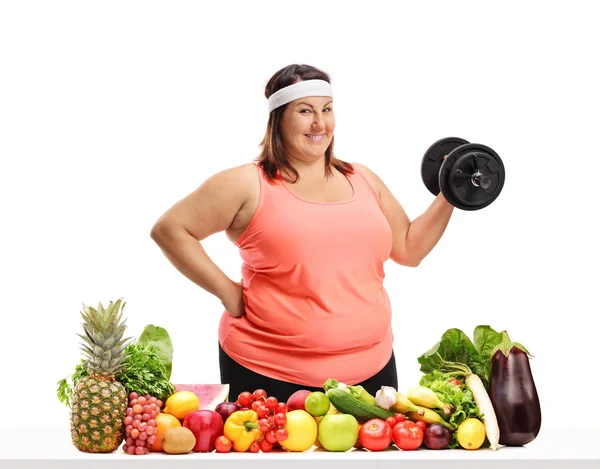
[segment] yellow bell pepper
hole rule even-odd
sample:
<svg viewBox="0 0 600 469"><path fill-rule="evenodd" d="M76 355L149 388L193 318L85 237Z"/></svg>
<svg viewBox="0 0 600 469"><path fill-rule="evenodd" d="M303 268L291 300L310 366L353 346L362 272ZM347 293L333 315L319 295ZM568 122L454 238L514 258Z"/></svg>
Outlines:
<svg viewBox="0 0 600 469"><path fill-rule="evenodd" d="M254 441L259 440L263 434L259 429L258 420L258 414L252 410L236 411L231 414L226 421L224 427L224 435L233 443L233 449L237 452L243 452L247 451Z"/></svg>

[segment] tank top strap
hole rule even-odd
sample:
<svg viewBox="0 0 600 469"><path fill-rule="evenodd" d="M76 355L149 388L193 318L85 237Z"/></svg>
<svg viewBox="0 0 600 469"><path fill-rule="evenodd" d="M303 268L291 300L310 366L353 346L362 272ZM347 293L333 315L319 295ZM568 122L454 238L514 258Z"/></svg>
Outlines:
<svg viewBox="0 0 600 469"><path fill-rule="evenodd" d="M365 197L373 197L379 206L380 202L379 195L374 187L364 174L358 167L355 163L351 165L354 170L354 174L350 174L349 177L353 184L355 188L355 196L358 197L360 196ZM358 188L360 193L356 193Z"/></svg>

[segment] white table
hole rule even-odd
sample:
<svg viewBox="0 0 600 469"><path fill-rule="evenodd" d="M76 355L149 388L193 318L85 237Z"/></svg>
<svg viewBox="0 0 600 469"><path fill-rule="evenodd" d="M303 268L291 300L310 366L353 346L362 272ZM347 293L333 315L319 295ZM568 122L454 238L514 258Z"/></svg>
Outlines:
<svg viewBox="0 0 600 469"><path fill-rule="evenodd" d="M276 452L264 453L192 453L184 455L169 455L162 453L151 453L141 456L131 456L123 453L121 449L111 454L90 454L79 452L71 443L69 432L67 427L9 429L0 427L0 469L78 468L85 469L111 469L135 467L147 469L213 468L220 469L259 469L308 468L313 469L342 467L348 469L392 468L441 469L478 469L495 468L528 469L537 468L600 469L600 427L560 429L543 427L536 440L524 447L501 447L495 453L487 448L474 451L458 450L444 450L438 451L422 449L414 451L387 450L382 452L372 452L355 450L344 453L334 453L321 450L315 450L302 453Z"/></svg>

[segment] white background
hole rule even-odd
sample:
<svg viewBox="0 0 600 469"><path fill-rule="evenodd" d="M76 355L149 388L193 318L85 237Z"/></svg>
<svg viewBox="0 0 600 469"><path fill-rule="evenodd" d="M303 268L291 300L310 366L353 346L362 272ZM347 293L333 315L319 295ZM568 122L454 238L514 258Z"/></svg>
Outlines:
<svg viewBox="0 0 600 469"><path fill-rule="evenodd" d="M222 310L221 302L179 274L148 236L153 223L166 210L217 171L249 162L257 155L268 117L263 87L277 70L292 63L307 63L330 73L335 95L336 155L345 161L364 163L381 176L413 220L434 200L420 179L421 155L434 140L453 135L493 147L503 159L508 174L503 192L493 205L476 213L456 210L440 243L416 270L387 262L385 285L391 297L400 392L419 382L418 356L432 346L447 328L458 327L470 335L478 323L506 330L535 356L531 363L542 406L544 426L555 426L591 411L599 381L596 363L598 334L592 323L598 313L598 208L600 93L598 7L592 2L382 2L290 2L254 0L250 2L51 2L7 1L0 4L0 149L2 357L0 426L68 425L68 409L56 400L56 382L73 371L79 358L80 306L124 298L129 335L137 336L148 323L166 327L174 343L173 382L218 383L217 326ZM221 232L202 243L211 257L231 278L239 280L241 263L237 249Z"/></svg>

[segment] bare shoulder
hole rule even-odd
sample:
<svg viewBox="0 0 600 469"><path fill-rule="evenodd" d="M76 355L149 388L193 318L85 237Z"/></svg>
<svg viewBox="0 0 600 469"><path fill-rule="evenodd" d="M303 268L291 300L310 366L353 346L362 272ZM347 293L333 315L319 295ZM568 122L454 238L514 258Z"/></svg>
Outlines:
<svg viewBox="0 0 600 469"><path fill-rule="evenodd" d="M373 171L366 166L362 164L358 163L352 163L352 165L358 168L365 177L372 185L376 190L379 196L381 197L381 195L386 186L378 175Z"/></svg>
<svg viewBox="0 0 600 469"><path fill-rule="evenodd" d="M154 231L157 235L161 232L183 228L199 240L203 239L211 234L229 229L239 212L245 211L248 206L253 204L256 194L259 190L259 183L256 166L251 163L226 169L212 175L202 182L198 188L179 201L164 213L156 223Z"/></svg>
<svg viewBox="0 0 600 469"><path fill-rule="evenodd" d="M231 190L238 192L243 192L252 189L258 182L258 175L256 165L252 163L249 163L223 170L213 175L205 181L205 184L216 185L220 186L222 188L226 187Z"/></svg>

